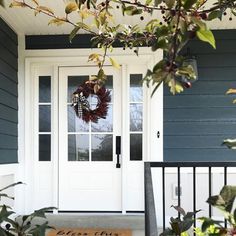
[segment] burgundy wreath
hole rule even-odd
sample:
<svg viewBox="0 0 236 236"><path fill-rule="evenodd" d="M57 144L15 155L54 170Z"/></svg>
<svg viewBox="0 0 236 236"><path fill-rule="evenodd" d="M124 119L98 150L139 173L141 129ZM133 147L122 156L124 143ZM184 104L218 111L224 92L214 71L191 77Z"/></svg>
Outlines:
<svg viewBox="0 0 236 236"><path fill-rule="evenodd" d="M94 91L94 87L96 83L88 81L78 87L76 91L73 93L72 104L76 113L76 115L87 123L90 121L96 123L99 121L97 120L101 118L105 119L108 111L108 104L111 100L110 91L105 88L105 86L103 86L96 92ZM96 108L94 109L90 109L90 105L87 99L90 95L96 95L97 97L97 101Z"/></svg>

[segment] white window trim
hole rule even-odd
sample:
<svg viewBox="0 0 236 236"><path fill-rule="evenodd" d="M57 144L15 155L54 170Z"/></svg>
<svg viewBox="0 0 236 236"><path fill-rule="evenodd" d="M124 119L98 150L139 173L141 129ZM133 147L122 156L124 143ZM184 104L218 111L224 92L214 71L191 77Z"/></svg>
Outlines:
<svg viewBox="0 0 236 236"><path fill-rule="evenodd" d="M24 122L24 131L21 137L24 141L24 146L19 153L19 159L23 163L22 170L25 175L21 175L27 184L24 194L21 199L24 198L25 202L24 206L19 207L19 211L25 213L32 211L31 207L26 208L28 202L30 202L30 197L33 193L33 177L32 179L33 163L32 156L34 151L32 142L33 138L33 117L29 118L32 116L33 112L30 104L32 96L34 93L31 83L31 70L32 66L45 65L46 67L51 66L53 69L53 75L58 76L57 66L76 66L87 65L88 54L99 51L96 49L63 49L59 50L24 50L21 60L25 59L25 69L24 90L25 94L24 98L20 98L19 105L24 107L24 115L21 117L19 122ZM151 69L155 60L162 58L162 52L152 53L149 48L141 48L139 51L139 58L131 51L124 52L122 49L114 49L114 50L111 56L117 60L122 66L122 73L126 74L127 61L135 65L142 65L145 63L146 67ZM147 125L146 129L148 138L145 142L149 144L149 149L155 147L155 151L147 154L147 158L144 160L155 160L162 161L162 156L157 155L157 144L150 142L149 138L152 134L156 135L156 131L150 130L150 127L157 126L155 117L149 116L147 121ZM157 114L160 120L158 129L162 134L163 114ZM150 114L151 109L156 109L152 107L151 103L156 103L156 101L152 101L148 104L146 113ZM158 141L158 148L162 149L162 136ZM53 183L55 188L53 191L58 191L56 182ZM58 162L57 164L54 160L53 169L57 168ZM57 205L57 198L54 196L53 202ZM158 98L161 107L163 107L162 100ZM54 172L54 180L58 174ZM162 89L160 89L160 94L162 95ZM53 117L53 121L58 118ZM122 128L127 130L127 126ZM21 127L20 133L23 129ZM123 206L125 209L125 202ZM154 100L155 96L151 99ZM124 83L122 86L126 86ZM124 114L125 117L128 114ZM125 140L121 141L125 143ZM123 194L125 194L123 190Z"/></svg>

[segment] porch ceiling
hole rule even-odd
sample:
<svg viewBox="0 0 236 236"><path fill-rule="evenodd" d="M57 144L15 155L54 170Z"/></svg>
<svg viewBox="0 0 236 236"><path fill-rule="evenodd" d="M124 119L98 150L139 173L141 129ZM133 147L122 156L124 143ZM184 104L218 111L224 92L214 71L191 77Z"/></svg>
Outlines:
<svg viewBox="0 0 236 236"><path fill-rule="evenodd" d="M53 26L55 25L48 26L48 22L50 18L41 14L35 17L33 11L26 9L10 8L8 7L11 1L12 0L5 0L6 4L6 8L4 9L0 6L0 15L18 34L25 35L37 35L60 34L68 34L72 30L72 26L66 24L61 26ZM68 0L39 0L40 4L47 6L55 10L56 14L63 17L64 11L64 6ZM236 28L236 17L234 17L233 21L229 21L227 16L223 21L216 20L214 23L209 23L209 27L213 29L232 29ZM116 17L120 23L135 24L141 24L145 22L140 22L139 17L123 17L120 11L116 11ZM72 18L76 19L76 13L72 16ZM216 0L208 0L212 3ZM148 16L144 18L148 21Z"/></svg>

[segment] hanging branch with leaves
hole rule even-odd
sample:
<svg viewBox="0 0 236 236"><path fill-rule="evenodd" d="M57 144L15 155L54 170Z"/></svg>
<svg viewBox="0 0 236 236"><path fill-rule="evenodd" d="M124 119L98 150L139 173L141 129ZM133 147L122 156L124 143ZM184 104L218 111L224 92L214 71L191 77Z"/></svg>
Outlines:
<svg viewBox="0 0 236 236"><path fill-rule="evenodd" d="M45 14L51 18L49 24L61 25L66 23L72 25L73 29L69 37L71 42L78 33L84 32L93 35L91 42L93 47L103 48L104 52L102 55L95 53L89 56L89 60L95 62L99 68L97 76L93 78L100 88L106 81L106 76L103 68L105 60L108 58L113 66L119 68L119 64L112 58L107 55L108 51L112 52L113 47L116 42L122 45L124 50L131 49L138 55L138 48L142 46L148 46L154 51L161 49L164 53L163 60L157 61L152 69L147 71L144 81L154 86L154 93L163 82L168 85L172 94L181 93L187 85L181 80L182 76L190 82L196 78L193 67L184 63L185 59L180 52L190 39L196 38L204 42L208 43L214 48L216 48L215 38L212 32L207 26L207 22L219 19L221 20L229 14L229 20L232 20L232 16L236 15L236 0L216 0L210 6L211 0L147 0L144 2L137 0L104 0L100 1L94 0L79 0L71 1L65 5L65 16L57 16L54 11L46 6L41 6L39 0L13 0L9 7L17 7L28 8L34 11L35 15L40 14ZM115 13L120 10L124 16L139 16L140 21L144 27L137 25L121 24L115 22ZM72 21L70 15L77 12L80 18L75 22ZM159 16L156 12L160 13Z"/></svg>

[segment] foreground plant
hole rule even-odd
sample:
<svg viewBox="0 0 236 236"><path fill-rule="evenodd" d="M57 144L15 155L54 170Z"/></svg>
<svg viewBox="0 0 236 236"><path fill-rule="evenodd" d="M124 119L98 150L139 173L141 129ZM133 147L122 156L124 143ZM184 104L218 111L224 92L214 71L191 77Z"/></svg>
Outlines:
<svg viewBox="0 0 236 236"><path fill-rule="evenodd" d="M227 228L224 221L219 221L209 217L201 217L196 220L201 222L201 228L193 228L193 224L196 218L195 216L198 211L185 213L185 212L182 208L178 206L173 207L179 212L179 216L175 218L171 217L170 220L170 225L171 227L164 231L160 236L185 236L190 235L194 231L196 235L201 236L217 236L232 235L232 236L236 234L236 209L234 203L236 196L236 186L232 186L226 185L220 191L219 195L212 196L207 199L207 203L214 207L218 209L222 212L226 222ZM191 229L192 231L188 231Z"/></svg>
<svg viewBox="0 0 236 236"><path fill-rule="evenodd" d="M92 45L103 49L105 53L101 54L95 53L89 56L89 61L95 62L99 69L97 76L93 77L99 86L106 82L106 74L103 67L107 57L113 66L119 68L119 64L109 57L107 52L112 50L114 45L118 42L123 46L124 50L128 48L133 49L137 55L139 46L150 46L153 52L161 48L164 52L164 57L161 61L157 61L152 70L148 70L145 80L147 84L151 83L154 87L154 93L161 83L167 84L173 94L181 92L196 78L196 76L192 66L187 64L184 57L181 55L181 51L188 41L195 38L208 43L214 48L216 47L215 39L213 33L207 28L207 22L218 19L222 20L225 15L230 20L232 20L232 16L236 14L236 0L216 0L213 2L210 0L148 0L144 1L134 0L77 0L68 2L65 8L65 15L59 16L51 9L46 6L42 6L38 0L13 0L9 7L17 7L28 8L34 11L35 15L41 13L51 17L49 24L61 25L67 23L73 27L70 36L71 42L77 33L82 31L93 35L92 41ZM122 24L115 22L114 14L119 10L123 13L122 14L130 17L139 15L139 21L136 25ZM78 20L72 21L71 14L77 13ZM161 13L158 16L157 12Z"/></svg>
<svg viewBox="0 0 236 236"><path fill-rule="evenodd" d="M29 235L36 236L45 236L47 228L48 229L49 229L53 228L49 226L46 217L45 213L49 211L51 211L56 208L52 207L44 208L37 210L31 214L27 215L19 216L15 221L15 213L9 206L2 204L4 205L0 205L0 235L3 236L25 236ZM5 193L4 192L4 191L17 185L22 184L21 182L17 182L19 183L12 184L3 188L4 189L0 189L0 202L2 198L8 198L13 200L14 198Z"/></svg>

